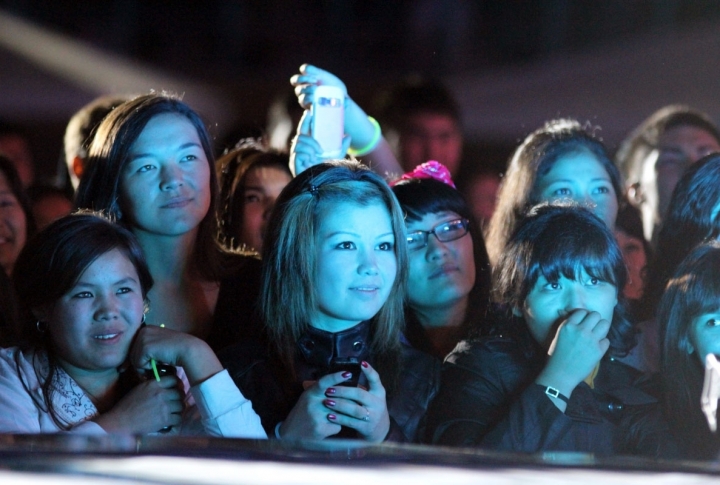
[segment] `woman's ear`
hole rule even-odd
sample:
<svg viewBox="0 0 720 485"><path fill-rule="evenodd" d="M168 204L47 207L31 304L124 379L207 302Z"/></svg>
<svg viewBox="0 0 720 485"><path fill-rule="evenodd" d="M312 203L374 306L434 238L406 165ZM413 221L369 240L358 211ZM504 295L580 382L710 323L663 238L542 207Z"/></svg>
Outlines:
<svg viewBox="0 0 720 485"><path fill-rule="evenodd" d="M521 311L517 306L513 305L512 310L512 314L517 317L521 317L523 316Z"/></svg>
<svg viewBox="0 0 720 485"><path fill-rule="evenodd" d="M678 344L679 350L685 352L689 355L693 354L695 351L695 349L689 338L687 336L683 336L679 342Z"/></svg>

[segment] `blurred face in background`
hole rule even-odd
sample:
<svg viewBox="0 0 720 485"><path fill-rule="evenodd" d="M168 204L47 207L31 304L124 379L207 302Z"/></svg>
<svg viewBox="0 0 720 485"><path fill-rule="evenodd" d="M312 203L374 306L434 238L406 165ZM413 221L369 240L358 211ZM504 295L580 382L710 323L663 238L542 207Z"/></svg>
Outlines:
<svg viewBox="0 0 720 485"><path fill-rule="evenodd" d="M462 133L458 124L451 116L435 113L419 113L409 117L405 125L399 141L401 163L405 171L412 171L416 166L431 160L436 160L447 167L451 174L455 175L459 168L462 151Z"/></svg>
<svg viewBox="0 0 720 485"><path fill-rule="evenodd" d="M25 214L17 198L11 188L4 173L0 172L0 265L9 276L12 272L12 269L19 254L25 244L27 235L27 222Z"/></svg>
<svg viewBox="0 0 720 485"><path fill-rule="evenodd" d="M291 178L285 171L272 167L260 166L251 169L245 174L243 187L237 189L242 192L236 196L237 205L235 210L242 212L242 226L237 234L238 242L259 252L262 248L266 224L275 202L283 188L290 182Z"/></svg>
<svg viewBox="0 0 720 485"><path fill-rule="evenodd" d="M658 139L658 146L651 156L655 156L655 179L657 187L658 213L661 221L667 211L674 188L686 169L704 156L714 152L720 151L720 144L711 134L698 127L681 125L673 127L665 131Z"/></svg>

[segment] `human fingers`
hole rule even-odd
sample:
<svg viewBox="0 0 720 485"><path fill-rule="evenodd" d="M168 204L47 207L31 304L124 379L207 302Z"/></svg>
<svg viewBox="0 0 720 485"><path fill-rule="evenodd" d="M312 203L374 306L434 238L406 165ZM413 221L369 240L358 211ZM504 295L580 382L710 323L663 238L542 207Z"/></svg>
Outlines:
<svg viewBox="0 0 720 485"><path fill-rule="evenodd" d="M368 392L385 400L385 389L381 381L379 373L366 361L361 361L361 369L363 373L366 377L368 382Z"/></svg>
<svg viewBox="0 0 720 485"><path fill-rule="evenodd" d="M576 325L580 324L583 320L589 313L586 309L575 309L570 312L567 316L565 322L569 325Z"/></svg>
<svg viewBox="0 0 720 485"><path fill-rule="evenodd" d="M294 87L294 91L300 105L304 109L310 109L315 98L316 84L301 84Z"/></svg>
<svg viewBox="0 0 720 485"><path fill-rule="evenodd" d="M327 393L327 390L336 386L343 387L339 385L348 380L352 378L352 372L348 371L340 371L334 373L328 374L322 377L317 381L317 385L319 389L321 389L323 393ZM335 394L334 390L331 394ZM344 389L350 389L349 387Z"/></svg>
<svg viewBox="0 0 720 485"><path fill-rule="evenodd" d="M606 337L611 327L611 322L606 319L600 318L597 322L592 329L592 332L596 337L601 339Z"/></svg>
<svg viewBox="0 0 720 485"><path fill-rule="evenodd" d="M296 176L308 168L320 162L319 154L320 147L316 140L308 135L297 135L293 142L290 157L290 167L294 172Z"/></svg>
<svg viewBox="0 0 720 485"><path fill-rule="evenodd" d="M312 115L309 110L305 110L302 115L300 121L298 125L297 134L300 135L304 135L311 136L312 119Z"/></svg>
<svg viewBox="0 0 720 485"><path fill-rule="evenodd" d="M354 418L354 419L367 421L367 417L369 416L369 408L353 400L333 396L331 397L326 397L321 403L332 412Z"/></svg>

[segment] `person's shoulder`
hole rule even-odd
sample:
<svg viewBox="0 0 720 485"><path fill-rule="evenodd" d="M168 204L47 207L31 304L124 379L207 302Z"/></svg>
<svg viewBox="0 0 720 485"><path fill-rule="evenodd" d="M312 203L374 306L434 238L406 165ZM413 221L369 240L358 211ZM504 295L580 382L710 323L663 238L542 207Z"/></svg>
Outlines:
<svg viewBox="0 0 720 485"><path fill-rule="evenodd" d="M483 362L492 360L520 353L522 353L522 347L518 341L511 336L499 334L494 335L478 337L461 341L445 359L445 363L450 363L458 365L478 365Z"/></svg>
<svg viewBox="0 0 720 485"><path fill-rule="evenodd" d="M23 350L18 347L10 347L8 348L0 348L0 376L6 379L19 378L26 382L31 383L35 382L37 379L36 367L40 368L45 373L47 365L47 356L42 352L37 352L30 350Z"/></svg>

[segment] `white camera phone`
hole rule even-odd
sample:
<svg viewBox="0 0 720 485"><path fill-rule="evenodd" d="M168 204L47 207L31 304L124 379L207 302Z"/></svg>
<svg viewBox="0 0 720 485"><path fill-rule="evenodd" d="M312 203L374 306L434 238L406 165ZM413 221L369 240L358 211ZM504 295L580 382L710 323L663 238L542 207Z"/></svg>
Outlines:
<svg viewBox="0 0 720 485"><path fill-rule="evenodd" d="M321 158L343 158L342 145L344 130L344 97L343 92L340 88L332 86L318 86L315 90L313 103L311 108L312 116L312 124L311 128L312 136L320 145L322 149Z"/></svg>

